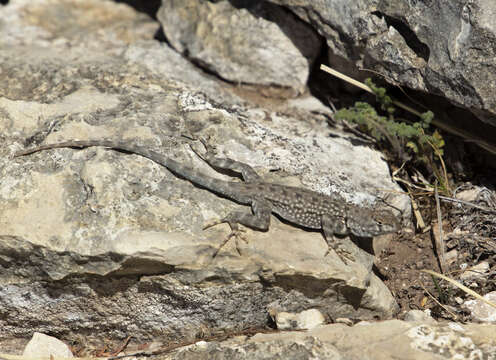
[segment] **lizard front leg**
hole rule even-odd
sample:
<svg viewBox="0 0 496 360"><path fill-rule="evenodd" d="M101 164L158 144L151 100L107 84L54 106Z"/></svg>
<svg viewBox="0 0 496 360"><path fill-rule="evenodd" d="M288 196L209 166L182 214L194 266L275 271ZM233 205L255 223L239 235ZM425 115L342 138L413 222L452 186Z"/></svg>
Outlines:
<svg viewBox="0 0 496 360"><path fill-rule="evenodd" d="M255 199L251 205L253 213L245 211L236 211L232 212L225 217L219 220L215 220L206 224L204 229L223 223L228 223L231 229L231 233L229 235L215 252L213 256L214 258L224 245L233 237L244 239L240 234L239 224L261 231L267 231L270 225L271 207L271 203L263 199ZM236 247L239 254L240 252L237 242L236 243Z"/></svg>

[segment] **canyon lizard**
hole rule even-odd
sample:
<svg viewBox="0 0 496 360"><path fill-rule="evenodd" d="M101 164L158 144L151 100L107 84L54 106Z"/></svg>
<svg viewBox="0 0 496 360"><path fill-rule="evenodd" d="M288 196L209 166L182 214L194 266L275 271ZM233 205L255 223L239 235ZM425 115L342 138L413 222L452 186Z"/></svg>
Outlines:
<svg viewBox="0 0 496 360"><path fill-rule="evenodd" d="M201 187L242 204L250 205L252 211L236 211L208 225L207 227L222 223L228 223L232 230L231 234L215 252L214 257L232 235L236 235L239 231L238 223L262 232L269 229L271 213L275 213L288 222L305 228L322 230L328 246L326 254L333 248L344 262L355 259L350 254L341 248L338 239L346 235L369 238L379 235L394 232L399 229L399 223L391 211L360 207L337 198L302 188L263 182L260 176L247 164L229 159L215 157L208 146L206 153L202 155L192 148L197 154L213 168L219 170L230 170L241 174L244 182L234 182L217 179L195 170L192 166L186 165L161 154L128 142L101 140L78 141L74 140L40 146L17 152L14 157L27 155L43 150L59 148L71 148L104 147L143 156L165 167L175 174Z"/></svg>

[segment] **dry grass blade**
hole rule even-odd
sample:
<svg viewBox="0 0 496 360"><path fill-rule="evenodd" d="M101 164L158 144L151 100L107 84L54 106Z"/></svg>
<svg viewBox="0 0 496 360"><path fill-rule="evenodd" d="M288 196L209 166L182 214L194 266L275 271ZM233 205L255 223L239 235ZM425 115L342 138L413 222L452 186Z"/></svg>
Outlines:
<svg viewBox="0 0 496 360"><path fill-rule="evenodd" d="M427 289L421 282L420 284L423 289L431 299L435 302L442 308L452 316L455 320L458 319L458 316L447 308L447 307L440 303Z"/></svg>
<svg viewBox="0 0 496 360"><path fill-rule="evenodd" d="M439 196L439 198L446 201L455 202L465 205L473 207L478 209L492 214L496 214L496 210L495 210L485 207L469 202L462 200L457 199L443 196Z"/></svg>
<svg viewBox="0 0 496 360"><path fill-rule="evenodd" d="M409 194L412 206L412 209L416 219L416 223L418 228L423 232L425 232L426 226L418 206L417 202L416 202L413 194L412 194L409 189Z"/></svg>
<svg viewBox="0 0 496 360"><path fill-rule="evenodd" d="M433 276L440 278L449 282L453 285L457 287L468 294L484 302L492 307L496 308L496 304L493 303L487 300L480 295L474 291L468 288L455 280L431 270L423 269L422 272L427 273Z"/></svg>
<svg viewBox="0 0 496 360"><path fill-rule="evenodd" d="M409 181L408 181L396 176L393 176L393 180L397 182L400 182L411 188L423 191L425 193L422 195L426 195L432 193L432 191L430 188L422 187L419 186Z"/></svg>
<svg viewBox="0 0 496 360"><path fill-rule="evenodd" d="M353 85L373 94L373 92L371 88L365 84L345 75L325 65L321 64L320 69Z"/></svg>
<svg viewBox="0 0 496 360"><path fill-rule="evenodd" d="M452 134L456 135L463 138L468 141L471 142L493 154L496 154L496 146L481 138L475 136L462 129L453 127L452 125L440 122L440 121L433 119L432 124L437 127ZM320 69L326 72L366 91L372 93L372 89L366 85L343 74L325 65L321 64ZM398 101L393 100L393 104L415 115L420 117L422 114L414 109Z"/></svg>
<svg viewBox="0 0 496 360"><path fill-rule="evenodd" d="M438 188L436 183L435 188L434 196L435 194L436 207L438 227L438 236L433 235L435 240L436 246L436 250L440 267L442 273L445 273L446 264L445 255L445 248L443 236L442 221L442 217L439 198Z"/></svg>

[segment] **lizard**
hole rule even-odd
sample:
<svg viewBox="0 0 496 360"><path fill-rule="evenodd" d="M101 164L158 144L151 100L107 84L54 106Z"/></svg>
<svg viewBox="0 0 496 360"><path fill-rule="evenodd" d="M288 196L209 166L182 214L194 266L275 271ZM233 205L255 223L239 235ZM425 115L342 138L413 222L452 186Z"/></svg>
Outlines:
<svg viewBox="0 0 496 360"><path fill-rule="evenodd" d="M347 260L355 261L349 252L342 250L338 238L348 235L364 238L368 238L397 231L399 227L399 222L390 210L381 210L359 206L345 202L340 198L327 195L303 188L265 182L250 165L232 159L216 157L205 141L201 140L207 152L200 154L195 148L190 147L200 158L217 171L229 170L240 174L244 182L223 180L212 177L196 170L190 165L183 164L167 156L127 141L97 140L72 140L62 142L42 145L16 152L14 157L24 156L44 150L60 148L74 148L103 147L144 157L166 168L177 176L185 179L198 186L239 203L251 206L251 211L235 211L222 218L207 224L203 229L222 223L228 223L231 228L231 233L217 249L212 256L215 257L228 240L239 233L239 224L261 231L268 231L272 212L290 223L304 228L322 231L328 246L325 256L333 249L346 265Z"/></svg>

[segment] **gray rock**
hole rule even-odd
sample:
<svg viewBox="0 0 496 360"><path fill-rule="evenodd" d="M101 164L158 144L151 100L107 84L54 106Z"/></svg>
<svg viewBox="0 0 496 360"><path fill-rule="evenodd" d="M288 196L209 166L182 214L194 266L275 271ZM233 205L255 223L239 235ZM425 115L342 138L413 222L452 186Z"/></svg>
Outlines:
<svg viewBox="0 0 496 360"><path fill-rule="evenodd" d="M495 307L488 304L480 299L466 300L463 305L471 314L473 321L483 322L496 323L496 311ZM482 297L493 304L496 304L496 291L487 293Z"/></svg>
<svg viewBox="0 0 496 360"><path fill-rule="evenodd" d="M232 240L214 260L211 255L230 231L223 225L203 231L204 222L242 207L193 185L144 158L99 148L82 150L60 149L12 159L14 152L34 143L47 143L70 139L105 138L133 141L195 166L214 176L223 177L193 155L183 134L207 137L219 153L251 164L268 181L302 186L328 194L337 193L348 201L371 207L378 197L385 197L402 210L408 210L408 197L386 195L399 191L379 153L365 146L354 146L351 135L328 128L325 113L316 101L281 102L266 108L232 93L232 87L200 72L172 49L148 39L121 36L123 31L140 34L157 24L121 4L92 0L80 5L62 1L15 1L3 7L2 28L12 29L0 38L0 204L0 339L28 337L35 331L58 334L69 340L84 333L86 344L105 338L120 339L132 334L136 341L194 339L202 333L266 326L268 306L294 313L317 307L325 316L357 319L388 318L396 311L396 304L388 289L368 268L358 263L344 266L333 253L324 258L327 246L321 234L296 228L274 218L269 232L246 231L247 243L239 241L240 256ZM123 15L134 29L113 26ZM85 19L59 15L76 13L88 17L85 29ZM96 16L103 5L106 17Z"/></svg>
<svg viewBox="0 0 496 360"><path fill-rule="evenodd" d="M281 312L276 311L272 316L279 330L302 330L311 329L324 324L325 322L325 318L319 310L315 309L308 309L296 314L295 313Z"/></svg>
<svg viewBox="0 0 496 360"><path fill-rule="evenodd" d="M490 264L486 261L481 261L481 262L471 267L460 274L460 280L466 281L475 279L483 277L487 277L487 273L488 273L490 269Z"/></svg>
<svg viewBox="0 0 496 360"><path fill-rule="evenodd" d="M443 96L455 104L471 111L483 121L496 126L496 99L493 94L496 83L496 30L493 17L496 12L496 2L489 0L470 2L459 0L451 1L447 7L444 3L372 0L350 1L346 0L324 1L286 0L269 0L290 9L325 37L332 57L331 66L343 59L356 66L376 71L394 83L431 94Z"/></svg>
<svg viewBox="0 0 496 360"><path fill-rule="evenodd" d="M241 359L366 359L376 360L401 359L406 360L423 359L427 360L467 358L492 358L496 350L494 339L495 325L453 324L436 324L417 322L412 323L394 320L374 323L360 323L352 327L340 324L321 326L309 331L285 332L269 334L258 334L250 338L238 337L220 342L201 342L179 349L164 358L169 359L205 359L218 358Z"/></svg>
<svg viewBox="0 0 496 360"><path fill-rule="evenodd" d="M214 72L230 82L291 87L299 93L303 91L308 78L310 69L321 48L320 40L314 30L303 22L278 6L263 1L234 1L200 2L193 0L165 0L157 15L161 23L166 37L174 48L210 71Z"/></svg>
<svg viewBox="0 0 496 360"><path fill-rule="evenodd" d="M410 310L405 314L404 319L405 321L412 322L422 322L426 323L431 322L429 323L435 322L430 313L430 310L420 311L422 310Z"/></svg>
<svg viewBox="0 0 496 360"><path fill-rule="evenodd" d="M23 353L23 357L28 358L48 358L52 357L69 358L73 358L73 355L69 348L66 344L54 337L46 335L41 333L35 332L30 340L26 346Z"/></svg>

